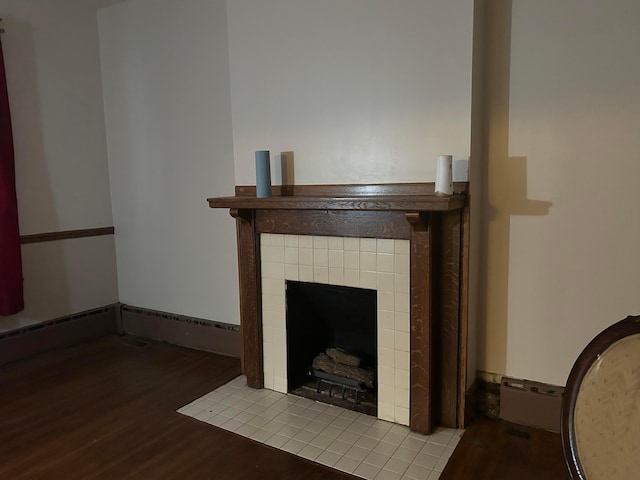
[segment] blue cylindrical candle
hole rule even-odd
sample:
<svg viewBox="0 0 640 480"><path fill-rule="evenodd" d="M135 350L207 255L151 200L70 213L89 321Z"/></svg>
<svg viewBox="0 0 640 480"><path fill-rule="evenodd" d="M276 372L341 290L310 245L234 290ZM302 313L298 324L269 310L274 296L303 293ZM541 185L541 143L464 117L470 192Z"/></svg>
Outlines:
<svg viewBox="0 0 640 480"><path fill-rule="evenodd" d="M265 150L255 151L256 177L256 196L260 198L271 197L272 195L271 184L270 161L270 152Z"/></svg>

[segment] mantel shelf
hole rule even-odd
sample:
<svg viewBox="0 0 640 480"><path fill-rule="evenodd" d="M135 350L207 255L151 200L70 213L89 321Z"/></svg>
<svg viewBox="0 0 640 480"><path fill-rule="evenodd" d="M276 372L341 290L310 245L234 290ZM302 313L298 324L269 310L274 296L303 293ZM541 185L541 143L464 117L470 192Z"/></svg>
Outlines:
<svg viewBox="0 0 640 480"><path fill-rule="evenodd" d="M268 209L295 210L358 210L381 211L449 211L463 208L465 201L465 195L439 196L433 195L414 195L402 196L398 195L382 196L323 197L297 196L277 196L266 198L259 198L252 196L240 196L208 198L210 208L249 209L263 210Z"/></svg>

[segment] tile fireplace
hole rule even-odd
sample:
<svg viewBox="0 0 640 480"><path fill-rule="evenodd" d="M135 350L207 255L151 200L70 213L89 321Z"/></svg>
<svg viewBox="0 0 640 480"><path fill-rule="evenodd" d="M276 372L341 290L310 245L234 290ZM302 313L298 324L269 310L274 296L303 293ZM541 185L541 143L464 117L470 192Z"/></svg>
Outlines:
<svg viewBox="0 0 640 480"><path fill-rule="evenodd" d="M434 424L461 428L465 425L466 381L466 275L468 208L465 194L467 183L456 184L457 195L445 197L434 196L434 183L419 184L349 185L317 185L274 187L271 198L255 198L255 187L236 187L236 196L207 199L212 208L229 208L237 227L241 325L243 344L243 370L249 386L287 392L285 280L375 289L377 299L378 417L406 425L420 433L431 433Z"/></svg>

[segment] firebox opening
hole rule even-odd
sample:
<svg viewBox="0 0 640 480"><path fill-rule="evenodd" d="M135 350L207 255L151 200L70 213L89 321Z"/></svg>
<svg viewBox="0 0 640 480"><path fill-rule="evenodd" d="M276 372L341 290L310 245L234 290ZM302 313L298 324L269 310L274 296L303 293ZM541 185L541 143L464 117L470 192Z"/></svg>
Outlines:
<svg viewBox="0 0 640 480"><path fill-rule="evenodd" d="M287 377L289 392L298 395L372 415L377 417L377 294L376 290L304 282L286 281Z"/></svg>

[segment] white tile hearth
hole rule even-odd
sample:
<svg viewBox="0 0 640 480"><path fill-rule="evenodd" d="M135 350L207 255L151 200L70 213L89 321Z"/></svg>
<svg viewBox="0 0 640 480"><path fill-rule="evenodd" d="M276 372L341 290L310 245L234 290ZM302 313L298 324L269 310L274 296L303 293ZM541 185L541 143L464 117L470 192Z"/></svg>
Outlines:
<svg viewBox="0 0 640 480"><path fill-rule="evenodd" d="M178 410L182 414L321 464L370 480L433 480L438 479L462 434L462 430L438 428L433 435L426 436L410 431L408 427L382 420L363 414L299 397L264 389L259 390L247 388L245 376L241 376Z"/></svg>

